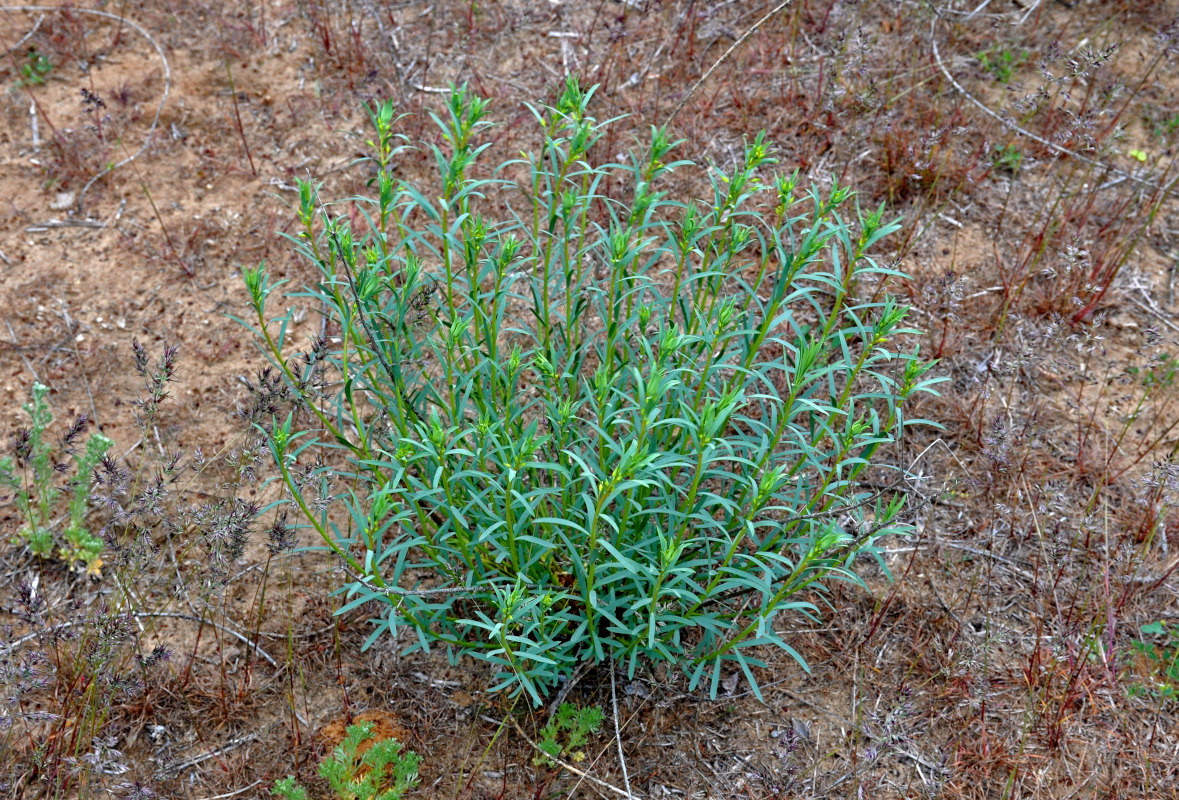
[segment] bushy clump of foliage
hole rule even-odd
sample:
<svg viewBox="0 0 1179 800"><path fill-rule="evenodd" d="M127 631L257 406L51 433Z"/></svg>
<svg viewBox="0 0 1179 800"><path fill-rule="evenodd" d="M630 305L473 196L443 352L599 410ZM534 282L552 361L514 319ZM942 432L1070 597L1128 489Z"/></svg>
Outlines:
<svg viewBox="0 0 1179 800"><path fill-rule="evenodd" d="M878 211L861 212L847 187L799 189L799 174L766 174L775 159L763 133L752 140L730 172L709 168L710 200L671 196L660 187L670 173L693 166L671 158L675 143L665 129L653 129L646 150L602 165L595 145L606 127L589 113L593 94L571 78L553 107L533 108L540 149L486 171L480 168L488 102L456 87L436 121L443 144L430 146L439 173L436 186L418 186L395 178L393 160L404 143L390 103L373 109L374 197L351 198L364 215L363 230L332 214L309 182L300 186L298 250L321 271L319 283L293 295L323 308L329 333L295 359L286 355L293 310L274 317L268 305L277 287L263 267L243 270L255 317L249 323L302 408L269 426L271 449L292 502L350 573L341 614L363 605L379 610L370 642L411 628L411 651L436 645L495 665L499 689L525 694L535 702L585 660L672 664L715 693L723 669L738 668L756 691L757 647L776 646L806 665L774 623L786 612L814 616L827 578L857 581L853 563L885 535L907 530L886 473L904 470L886 459L908 424L906 401L931 387L929 364L893 343L906 328L906 309L885 293L894 270L872 260L873 247L898 228ZM319 477L335 473L349 482L347 495L325 495Z"/></svg>
<svg viewBox="0 0 1179 800"><path fill-rule="evenodd" d="M88 572L97 573L101 566L102 540L89 531L85 522L91 491L91 474L113 442L100 433L90 434L84 446L80 443L87 423L86 416L79 416L62 436L55 449L45 433L53 418L47 398L49 387L34 383L31 402L22 406L30 419L30 426L19 431L14 438L11 455L0 458L0 490L10 490L22 522L18 535L36 556L45 557L53 556L55 519L63 489L57 484L61 475L73 472L74 478L67 488L70 492L68 511L62 528L59 554L65 561L83 566Z"/></svg>

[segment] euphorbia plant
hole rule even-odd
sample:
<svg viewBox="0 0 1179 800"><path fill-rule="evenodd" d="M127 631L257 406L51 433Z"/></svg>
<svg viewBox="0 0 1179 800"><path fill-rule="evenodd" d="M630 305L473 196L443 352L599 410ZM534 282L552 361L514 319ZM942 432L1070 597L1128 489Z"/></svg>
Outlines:
<svg viewBox="0 0 1179 800"><path fill-rule="evenodd" d="M906 309L885 293L892 271L870 257L875 245L898 228L878 211L860 213L846 187L800 191L798 174L765 174L775 162L765 135L757 135L730 173L711 168L709 201L673 197L659 188L667 174L693 165L669 159L676 144L665 129L652 129L649 146L617 163L598 164L595 146L605 126L589 113L593 93L570 78L553 108L533 108L540 149L485 172L481 167L487 102L455 87L437 124L443 143L431 146L438 179L427 187L394 176L393 161L403 143L391 104L373 109L375 196L353 198L365 221L358 229L331 215L311 183L300 184L298 251L320 271L319 283L293 295L322 309L331 335L295 358L287 355L292 310L271 317L272 284L263 268L245 271L259 340L304 410L273 425L270 442L291 502L341 560L348 575L342 612L369 603L381 608L370 642L407 626L415 632L410 651L437 646L496 665L500 687L536 701L584 659L673 664L715 692L725 664L739 667L757 692L758 647L780 647L806 666L775 623L784 612L813 616L826 579L858 580L852 564L883 536L901 531L902 493L867 488L866 470L904 472L887 458L907 425L906 400L930 389L929 364L893 344L905 328ZM344 460L348 492L335 495L320 479Z"/></svg>

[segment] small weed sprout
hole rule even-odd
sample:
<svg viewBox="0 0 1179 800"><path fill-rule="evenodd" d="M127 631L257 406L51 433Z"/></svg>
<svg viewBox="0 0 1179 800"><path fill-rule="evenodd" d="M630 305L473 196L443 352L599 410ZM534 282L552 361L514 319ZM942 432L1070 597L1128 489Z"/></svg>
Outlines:
<svg viewBox="0 0 1179 800"><path fill-rule="evenodd" d="M852 567L883 536L910 530L899 519L904 496L889 489L888 474L905 471L884 457L910 424L905 401L931 389L930 364L893 343L907 333L907 309L885 293L895 269L877 264L869 253L899 225L858 207L846 186L799 191L799 174L764 174L776 160L763 133L752 140L731 172L710 171L710 201L678 201L659 188L661 178L685 167L667 130L653 129L646 150L609 165L591 163L605 125L590 114L592 94L571 77L553 108L533 108L541 148L477 177L489 102L455 87L436 121L444 144L432 147L438 184L423 188L394 178L389 159L403 144L391 103L374 108L375 197L358 198L367 233L330 214L309 182L300 186L298 250L322 272L318 283L297 295L324 306L335 340L295 359L285 356L293 310L274 318L267 306L276 287L263 267L242 270L254 313L249 325L301 410L262 424L291 502L350 574L341 611L380 607L369 643L410 630L409 652L436 646L492 664L498 689L525 695L535 704L580 662L668 663L716 693L723 670L736 667L758 695L756 648L774 646L806 665L774 623L783 613L816 617L826 580L860 581ZM350 490L333 501L347 516L329 514L323 497L311 497L317 453L346 458ZM296 422L310 416L316 431Z"/></svg>
<svg viewBox="0 0 1179 800"><path fill-rule="evenodd" d="M375 741L365 748L373 737L373 723L365 721L347 727L345 739L320 765L319 773L329 784L336 798L340 800L398 800L419 783L418 773L421 757L412 751L405 751L401 743L394 739ZM289 800L307 800L307 790L291 775L275 783L272 795Z"/></svg>
<svg viewBox="0 0 1179 800"><path fill-rule="evenodd" d="M580 749L586 742L589 735L598 731L604 718L602 709L597 706L580 707L568 702L561 705L557 712L541 730L538 744L543 753L532 760L535 766L553 766L556 760L565 756L574 763L585 760L585 753Z"/></svg>
<svg viewBox="0 0 1179 800"><path fill-rule="evenodd" d="M1015 70L1028 60L1029 54L1028 50L1015 51L993 47L978 53L977 57L980 65L987 72L999 83L1006 84L1010 83L1014 75Z"/></svg>
<svg viewBox="0 0 1179 800"><path fill-rule="evenodd" d="M1014 177L1019 175L1023 161L1023 153L1013 145L1010 144L1002 146L997 146L994 151L993 156L993 163L996 169L1006 173Z"/></svg>
<svg viewBox="0 0 1179 800"><path fill-rule="evenodd" d="M16 540L23 540L34 554L43 558L53 555L55 522L53 516L63 491L54 481L61 475L72 470L75 475L59 552L60 557L71 564L79 564L88 572L96 575L101 567L102 541L88 530L85 523L91 491L91 474L113 442L100 433L91 434L83 448L79 442L87 422L86 416L80 416L62 436L55 450L45 433L53 418L47 399L49 387L34 383L31 402L23 406L32 424L17 433L12 444L12 454L0 459L0 488L13 492L12 498L23 521Z"/></svg>
<svg viewBox="0 0 1179 800"><path fill-rule="evenodd" d="M53 71L54 65L51 60L35 48L30 46L26 54L24 62L20 64L19 70L21 77L17 82L18 86L25 87L45 84L47 76Z"/></svg>
<svg viewBox="0 0 1179 800"><path fill-rule="evenodd" d="M1157 126L1154 131L1155 136L1161 139L1167 139L1173 136L1179 128L1179 112L1170 117L1162 120Z"/></svg>
<svg viewBox="0 0 1179 800"><path fill-rule="evenodd" d="M1138 684L1132 685L1130 691L1140 693L1153 693L1164 700L1173 701L1179 698L1179 626L1169 625L1164 621L1156 621L1140 627L1141 638L1132 641L1133 650L1145 659L1150 675L1152 686L1148 689Z"/></svg>

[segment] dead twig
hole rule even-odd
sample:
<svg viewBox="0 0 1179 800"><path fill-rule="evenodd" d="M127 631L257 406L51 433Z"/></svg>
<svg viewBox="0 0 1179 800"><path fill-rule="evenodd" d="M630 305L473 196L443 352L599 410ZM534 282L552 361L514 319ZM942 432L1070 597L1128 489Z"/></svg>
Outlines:
<svg viewBox="0 0 1179 800"><path fill-rule="evenodd" d="M5 50L5 55L16 52L18 50L37 33L45 18L43 13L36 21L33 27L13 45Z"/></svg>
<svg viewBox="0 0 1179 800"><path fill-rule="evenodd" d="M274 667L278 669L278 662L258 645L243 634L227 626L196 615L173 612L134 612L131 616L137 619L144 618L170 618L181 619L209 625L236 638L251 648L261 657ZM38 632L33 632L16 639L12 644L13 648L42 634ZM74 625L74 621L65 621L57 624L53 628L68 628Z"/></svg>
<svg viewBox="0 0 1179 800"><path fill-rule="evenodd" d="M628 771L622 747L616 687L616 680L614 672L614 665L610 663L611 695L613 718L613 723L618 756L624 780L625 791L628 798L633 798L631 790Z"/></svg>
<svg viewBox="0 0 1179 800"><path fill-rule="evenodd" d="M599 779L575 767L562 759L554 757L545 751L532 739L525 733L516 721L510 718L505 721L498 720L487 715L481 714L480 718L489 723L499 726L510 724L519 735L532 747L539 753L552 760L564 769L593 784L597 787L629 800L633 800L636 796L629 792Z"/></svg>
<svg viewBox="0 0 1179 800"><path fill-rule="evenodd" d="M783 0L751 27L740 36L733 43L688 91L665 121L664 126L669 125L699 88L726 59L766 22L789 4L793 0Z"/></svg>
<svg viewBox="0 0 1179 800"><path fill-rule="evenodd" d="M449 94L451 90L445 87L436 87L423 85L410 81L406 81L407 85L419 92L437 94Z"/></svg>
<svg viewBox="0 0 1179 800"><path fill-rule="evenodd" d="M263 782L264 780L260 779L238 790L237 790L205 798L201 800L223 800L243 794Z"/></svg>
<svg viewBox="0 0 1179 800"><path fill-rule="evenodd" d="M261 733L255 732L232 740L224 745L213 749L206 753L176 765L164 768L166 772L178 773L191 767L196 766L212 758L216 758L241 745L253 742L260 738Z"/></svg>
<svg viewBox="0 0 1179 800"><path fill-rule="evenodd" d="M1133 297L1129 297L1129 301L1145 312L1153 316L1164 325L1174 331L1179 333L1179 326L1175 323L1162 311L1155 307L1146 304Z"/></svg>
<svg viewBox="0 0 1179 800"><path fill-rule="evenodd" d="M93 228L100 229L106 227L106 223L98 220L83 219L67 220L51 219L25 228L25 232L42 232L51 229L72 227Z"/></svg>

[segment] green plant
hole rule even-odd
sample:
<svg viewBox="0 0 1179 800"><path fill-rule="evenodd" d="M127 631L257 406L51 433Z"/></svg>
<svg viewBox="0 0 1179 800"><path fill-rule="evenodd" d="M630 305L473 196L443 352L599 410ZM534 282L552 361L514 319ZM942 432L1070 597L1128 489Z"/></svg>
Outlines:
<svg viewBox="0 0 1179 800"><path fill-rule="evenodd" d="M1008 145L996 147L994 151L992 162L996 169L1006 172L1013 176L1018 176L1022 165L1023 156L1022 152L1013 145Z"/></svg>
<svg viewBox="0 0 1179 800"><path fill-rule="evenodd" d="M1170 114L1148 103L1144 108L1143 120L1146 126L1156 138L1165 139L1170 137L1179 131L1179 113Z"/></svg>
<svg viewBox="0 0 1179 800"><path fill-rule="evenodd" d="M1149 691L1162 698L1169 700L1179 699L1179 626L1169 625L1163 621L1157 621L1141 626L1140 630L1142 638L1131 641L1133 649L1146 658L1152 683L1148 690L1143 687L1142 691Z"/></svg>
<svg viewBox="0 0 1179 800"><path fill-rule="evenodd" d="M320 764L319 773L329 784L335 796L341 800L397 800L419 783L418 768L422 758L412 751L404 751L401 743L394 739L375 741L361 753L363 745L373 738L373 722L364 721L348 727L343 741ZM290 800L307 800L307 790L290 775L276 783L271 794Z"/></svg>
<svg viewBox="0 0 1179 800"><path fill-rule="evenodd" d="M551 766L565 753L573 762L581 762L586 756L580 749L585 743L590 733L596 733L600 728L603 718L602 708L595 706L581 708L567 702L561 705L557 712L541 731L538 746L544 752L533 759L533 764L539 766Z"/></svg>
<svg viewBox="0 0 1179 800"><path fill-rule="evenodd" d="M737 667L757 692L755 647L774 645L806 665L774 623L783 612L815 616L826 578L858 581L852 565L884 535L909 530L898 520L904 497L887 489L886 473L904 470L880 458L910 424L903 405L915 393L932 391L928 363L892 344L905 328L906 309L884 293L895 269L878 265L868 253L898 225L883 221L883 208L845 218L853 194L846 186L797 194L798 173L762 177L775 160L762 133L729 173L711 169L712 202L674 201L656 187L661 178L691 162L669 160L675 144L664 129L652 129L648 150L619 163L594 166L590 157L605 126L588 113L593 94L571 78L553 108L535 109L542 149L475 178L487 101L455 87L439 119L445 147L431 146L440 181L428 189L395 180L389 163L401 145L391 104L374 109L375 198L356 198L369 230L362 234L328 213L309 182L300 185L298 249L322 272L319 283L291 296L323 304L334 340L318 339L297 359L284 356L293 310L272 320L266 306L276 287L263 266L243 271L254 313L250 326L302 409L266 427L288 497L350 573L340 614L362 606L381 609L368 645L407 626L416 634L409 651L437 645L494 665L498 689L527 694L534 703L583 660L673 664L715 694L724 667ZM317 487L331 453L347 459L348 494L332 498ZM346 523L327 512L334 500L347 510Z"/></svg>
<svg viewBox="0 0 1179 800"><path fill-rule="evenodd" d="M46 77L54 69L54 64L43 54L39 52L36 48L30 47L26 55L25 61L19 65L19 70L21 77L18 81L18 85L22 86L43 85L46 81Z"/></svg>
<svg viewBox="0 0 1179 800"><path fill-rule="evenodd" d="M81 416L62 437L56 454L45 434L53 418L47 399L48 387L34 382L31 402L22 407L32 420L30 427L19 432L14 441L14 455L0 458L0 486L13 492L13 500L24 522L18 533L18 540L24 540L34 554L45 558L52 554L54 541L53 530L56 524L52 518L62 491L55 483L55 477L71 468L69 464L56 458L72 457L75 478L68 508L68 518L62 532L64 543L59 550L60 557L72 564L80 562L91 574L97 574L102 564L103 542L87 529L85 521L91 489L90 476L113 442L100 433L91 434L81 451L77 445L87 420Z"/></svg>
<svg viewBox="0 0 1179 800"><path fill-rule="evenodd" d="M1010 82L1017 68L1028 60L1030 54L1026 49L1018 52L1008 49L1001 49L994 46L977 54L977 59L984 70L988 72L999 82L1005 84Z"/></svg>

